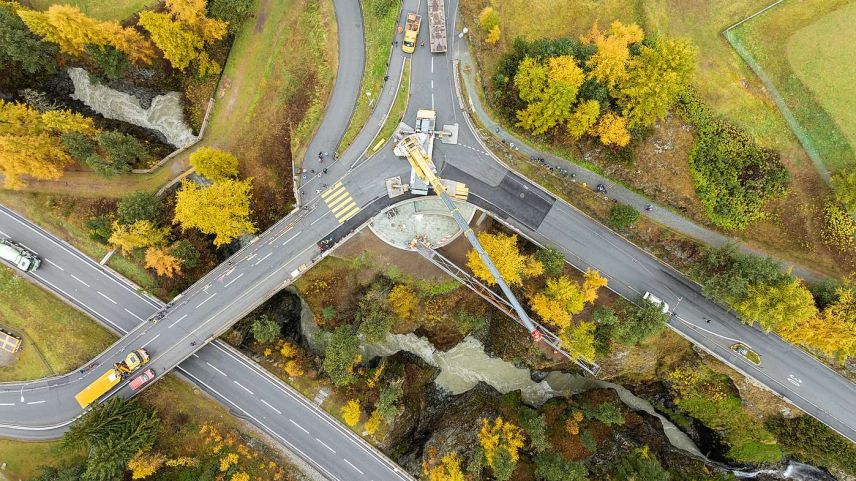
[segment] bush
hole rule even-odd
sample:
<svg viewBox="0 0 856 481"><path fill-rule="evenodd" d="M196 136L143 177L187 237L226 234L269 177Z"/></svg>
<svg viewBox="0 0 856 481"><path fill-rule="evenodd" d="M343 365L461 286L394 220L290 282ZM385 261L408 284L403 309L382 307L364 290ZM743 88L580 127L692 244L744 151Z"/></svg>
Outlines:
<svg viewBox="0 0 856 481"><path fill-rule="evenodd" d="M771 199L784 194L790 176L782 163L777 152L758 146L749 134L740 128L722 119L715 119L698 126L698 135L689 157L691 174L699 197L711 221L718 226L731 230L743 229L753 221L764 218L763 207Z"/></svg>
<svg viewBox="0 0 856 481"><path fill-rule="evenodd" d="M230 34L235 34L240 28L243 22L253 14L253 0L208 0L208 16L228 22L228 30Z"/></svg>
<svg viewBox="0 0 856 481"><path fill-rule="evenodd" d="M647 445L621 458L615 465L614 471L612 479L619 481L670 481L670 473L664 469L655 456L649 453Z"/></svg>
<svg viewBox="0 0 856 481"><path fill-rule="evenodd" d="M640 299L640 305L631 307L625 310L623 318L618 324L613 327L613 337L621 343L630 345L639 343L662 332L670 316L662 312L661 307Z"/></svg>
<svg viewBox="0 0 856 481"><path fill-rule="evenodd" d="M609 216L609 225L617 230L622 231L631 227L639 220L640 214L636 209L631 206L622 204L620 205L615 205L610 209Z"/></svg>
<svg viewBox="0 0 856 481"><path fill-rule="evenodd" d="M251 331L255 340L263 343L272 342L281 336L280 324L266 315L263 315L258 318L254 319L251 326Z"/></svg>
<svg viewBox="0 0 856 481"><path fill-rule="evenodd" d="M188 269L193 269L199 265L200 257L200 253L190 241L183 239L176 242L170 249L170 253L181 261L182 266Z"/></svg>
<svg viewBox="0 0 856 481"><path fill-rule="evenodd" d="M534 457L535 469L534 474L537 481L586 481L588 472L584 464L580 462L573 462L568 460L561 455L553 452L544 452Z"/></svg>
<svg viewBox="0 0 856 481"><path fill-rule="evenodd" d="M144 160L148 155L147 151L134 137L115 131L102 131L96 137L99 147L104 153L103 157L105 165L116 173L130 171L131 165L138 161Z"/></svg>
<svg viewBox="0 0 856 481"><path fill-rule="evenodd" d="M107 216L98 216L87 219L86 226L89 231L90 238L103 244L108 244L109 240L112 235L112 220Z"/></svg>
<svg viewBox="0 0 856 481"><path fill-rule="evenodd" d="M819 421L808 415L804 415L794 418L786 418L780 415L776 415L767 419L765 423L766 428L774 435L782 446L801 461L828 468L839 468L851 476L856 475L856 445L836 433Z"/></svg>
<svg viewBox="0 0 856 481"><path fill-rule="evenodd" d="M488 6L483 9L479 15L479 24L484 32L491 32L494 28L499 26L500 19L499 14L493 7Z"/></svg>
<svg viewBox="0 0 856 481"><path fill-rule="evenodd" d="M826 200L824 208L824 229L822 237L825 243L843 252L846 252L854 249L854 235L856 235L856 223L851 216L839 202L832 198Z"/></svg>
<svg viewBox="0 0 856 481"><path fill-rule="evenodd" d="M828 306L835 303L839 298L837 290L841 285L839 280L832 278L826 278L809 285L809 289L815 301L816 306L819 310L823 310Z"/></svg>
<svg viewBox="0 0 856 481"><path fill-rule="evenodd" d="M337 327L330 336L324 358L323 367L335 385L342 387L352 384L355 380L353 369L354 364L357 360L359 355L360 342L355 329L349 325Z"/></svg>
<svg viewBox="0 0 856 481"><path fill-rule="evenodd" d="M124 53L108 45L99 46L90 44L85 46L84 50L90 58L97 66L101 74L109 80L115 80L121 77L127 72L131 65L130 61Z"/></svg>
<svg viewBox="0 0 856 481"><path fill-rule="evenodd" d="M565 258L561 251L550 246L539 249L535 254L535 258L543 265L545 275L552 277L556 277L560 275L564 272L565 264Z"/></svg>
<svg viewBox="0 0 856 481"><path fill-rule="evenodd" d="M163 209L161 199L153 192L137 192L128 195L120 200L117 205L117 219L119 223L126 225L134 224L136 221L146 220L150 222L154 225L160 224L163 218Z"/></svg>
<svg viewBox="0 0 856 481"><path fill-rule="evenodd" d="M620 407L610 402L606 402L596 406L583 409L587 418L597 420L606 425L622 425L625 423L625 419Z"/></svg>

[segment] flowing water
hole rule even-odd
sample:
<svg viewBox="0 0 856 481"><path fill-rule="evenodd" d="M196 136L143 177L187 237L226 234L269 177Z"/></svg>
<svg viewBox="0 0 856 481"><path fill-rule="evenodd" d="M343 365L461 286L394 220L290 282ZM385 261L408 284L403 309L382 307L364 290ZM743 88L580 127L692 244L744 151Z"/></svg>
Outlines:
<svg viewBox="0 0 856 481"><path fill-rule="evenodd" d="M81 68L69 68L68 73L74 85L74 91L71 97L82 102L99 114L107 118L122 121L159 132L164 136L167 142L178 148L186 146L194 142L196 137L184 119L181 93L171 92L154 97L148 109L144 109L137 98L132 95L92 82L87 71Z"/></svg>

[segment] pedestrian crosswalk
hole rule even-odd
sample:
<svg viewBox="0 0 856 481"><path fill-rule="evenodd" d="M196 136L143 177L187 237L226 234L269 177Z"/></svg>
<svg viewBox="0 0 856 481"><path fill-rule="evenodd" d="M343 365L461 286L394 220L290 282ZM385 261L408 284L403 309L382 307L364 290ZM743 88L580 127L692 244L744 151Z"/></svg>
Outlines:
<svg viewBox="0 0 856 481"><path fill-rule="evenodd" d="M355 202L345 187L340 181L332 186L321 194L321 196L337 219L340 224L343 223L358 213L360 209Z"/></svg>

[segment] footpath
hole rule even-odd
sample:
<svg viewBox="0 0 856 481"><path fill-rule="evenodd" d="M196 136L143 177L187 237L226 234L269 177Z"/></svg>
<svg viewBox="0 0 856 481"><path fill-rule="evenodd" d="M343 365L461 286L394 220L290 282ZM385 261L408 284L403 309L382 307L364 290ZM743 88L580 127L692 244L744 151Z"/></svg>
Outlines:
<svg viewBox="0 0 856 481"><path fill-rule="evenodd" d="M565 169L575 174L575 181L583 183L593 188L599 184L603 184L610 198L631 206L650 219L675 231L711 246L718 247L728 243L737 243L743 252L760 255L768 255L760 249L745 244L742 239L728 236L698 224L645 197L610 179L565 159L533 148L515 134L508 131L488 114L479 97L475 77L478 71L467 42L465 47L458 48L457 52L468 109L485 129L481 131L481 135L492 135L529 157L543 158L548 164ZM786 260L778 259L787 267L792 268L795 275L809 281L817 280L826 276L816 271ZM653 205L653 210L645 211L647 205Z"/></svg>

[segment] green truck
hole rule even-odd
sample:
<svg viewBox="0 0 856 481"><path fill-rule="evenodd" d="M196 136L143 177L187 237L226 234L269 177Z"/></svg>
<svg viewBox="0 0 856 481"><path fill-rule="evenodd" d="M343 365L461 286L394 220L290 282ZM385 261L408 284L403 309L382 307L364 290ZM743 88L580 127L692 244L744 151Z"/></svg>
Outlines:
<svg viewBox="0 0 856 481"><path fill-rule="evenodd" d="M19 269L26 272L32 271L38 268L41 263L41 259L33 252L23 246L8 239L0 239L0 258L10 263Z"/></svg>

